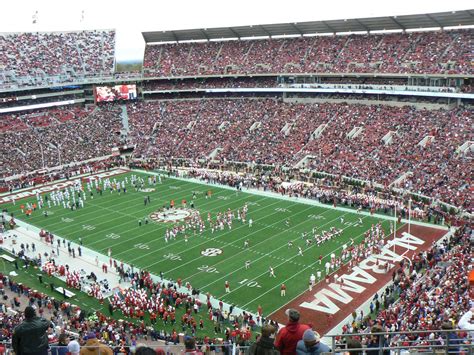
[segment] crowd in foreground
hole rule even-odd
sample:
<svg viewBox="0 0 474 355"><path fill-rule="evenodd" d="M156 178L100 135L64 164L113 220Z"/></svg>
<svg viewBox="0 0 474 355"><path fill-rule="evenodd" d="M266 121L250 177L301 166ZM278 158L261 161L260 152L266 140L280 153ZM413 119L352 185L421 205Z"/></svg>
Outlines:
<svg viewBox="0 0 474 355"><path fill-rule="evenodd" d="M134 321L117 320L98 312L89 313L68 301L61 301L13 281L7 275L0 275L0 293L6 296L1 308L1 340L8 342L13 336L13 347L32 346L31 327L35 324L42 329L40 346L66 345L70 336L79 340L70 342L69 352L87 354L91 347L101 346L102 351L109 353L121 353L138 352L139 343L161 339L166 342L158 351L174 351L165 345L182 343L191 350L229 353L234 343L242 349L250 345L250 354L259 353L263 350L285 354L309 354L330 351L321 341L321 336L311 328L318 328L317 324L299 324L299 311L292 309L287 311L288 323L280 330L277 323L265 321L255 343L251 342L253 326L251 317L233 317L223 312L221 307L213 309L209 302L204 306L193 296L179 293L174 286L152 281L149 274L143 271L131 274L133 288L116 296L109 309L111 314L125 304L135 307L137 301L160 300L155 313L146 318L141 310L149 306L141 306L129 315ZM355 313L353 322L344 326L343 332L357 335L343 336L336 343L338 347L359 348L376 348L381 344L386 347L418 345L427 349L446 344L446 334L439 333L439 329L461 329L472 330L471 318L473 309L467 275L472 268L471 249L472 226L467 224L446 240L432 246L430 250L413 256L410 263L402 262L392 273L393 285L374 297L369 316ZM195 331L198 326L196 314L206 307L208 315L215 321L214 336L195 337ZM470 332L454 332L448 334L451 348L457 353L462 350L469 340ZM157 319L159 323L177 325L169 335L156 329ZM25 323L29 341L21 343L21 327L14 330L20 323ZM178 308L184 308L185 312L180 321L169 314ZM401 335L387 335L382 338L374 333L395 331L407 332ZM179 340L178 331L189 335ZM24 303L29 304L24 313L20 311Z"/></svg>
<svg viewBox="0 0 474 355"><path fill-rule="evenodd" d="M473 232L469 225L457 230L453 236L437 245L433 245L431 249L412 257L411 263L401 263L393 273L393 284L380 294L375 295L370 307L371 313L365 316L361 314L354 314L353 322L344 325L343 332L349 334L359 333L359 335L342 338L346 343L349 339L358 341L364 346L369 346L375 341L371 333L392 332L407 332L385 338L381 344L385 346L426 346L425 350L433 346L439 346L447 343L446 335L450 337L450 352L459 353L460 349L472 339L472 333L467 332L474 329L471 318L474 307L472 300L472 292L468 280L468 275L472 268L472 251L471 240ZM437 330L463 329L467 331L452 333L441 333ZM376 336L375 345L379 345L379 340Z"/></svg>

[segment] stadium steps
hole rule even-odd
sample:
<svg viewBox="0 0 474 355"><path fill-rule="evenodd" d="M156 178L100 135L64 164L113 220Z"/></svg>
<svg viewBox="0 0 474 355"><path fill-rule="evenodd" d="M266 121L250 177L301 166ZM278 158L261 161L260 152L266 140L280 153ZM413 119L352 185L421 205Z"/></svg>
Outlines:
<svg viewBox="0 0 474 355"><path fill-rule="evenodd" d="M207 157L208 159L212 160L224 149L220 147L218 147L214 149Z"/></svg>
<svg viewBox="0 0 474 355"><path fill-rule="evenodd" d="M129 119L126 105L121 105L121 109L122 111L120 117L121 115L122 122L122 126L121 133L127 136L130 130L129 127Z"/></svg>
<svg viewBox="0 0 474 355"><path fill-rule="evenodd" d="M393 141L393 137L396 133L396 131L389 131L385 136L381 138L382 141L386 146L392 143Z"/></svg>
<svg viewBox="0 0 474 355"><path fill-rule="evenodd" d="M334 61L335 63L338 60L341 55L345 50L349 44L352 39L351 35L350 37L349 35L348 37L342 48L338 53L335 58Z"/></svg>
<svg viewBox="0 0 474 355"><path fill-rule="evenodd" d="M313 155L306 155L296 163L293 167L297 169L299 168L303 168L305 167L307 162L315 158Z"/></svg>
<svg viewBox="0 0 474 355"><path fill-rule="evenodd" d="M288 135L291 130L292 126L293 128L293 123L287 122L287 124L286 122L284 126L280 131L281 134L282 132L285 136Z"/></svg>
<svg viewBox="0 0 474 355"><path fill-rule="evenodd" d="M390 182L389 187L395 186L399 186L402 183L408 178L413 176L413 172L409 171L407 172L406 172L401 175L391 183Z"/></svg>
<svg viewBox="0 0 474 355"><path fill-rule="evenodd" d="M223 131L227 130L226 129L230 124L230 122L228 121L224 121L219 125L218 129L223 132Z"/></svg>
<svg viewBox="0 0 474 355"><path fill-rule="evenodd" d="M456 149L456 153L459 155L465 155L469 153L470 152L474 152L474 141L467 141L464 143Z"/></svg>
<svg viewBox="0 0 474 355"><path fill-rule="evenodd" d="M345 136L350 139L354 139L361 134L364 129L363 127L353 127L353 129Z"/></svg>
<svg viewBox="0 0 474 355"><path fill-rule="evenodd" d="M320 138L323 132L327 127L329 125L326 123L318 126L318 128L314 130L310 136L309 141Z"/></svg>
<svg viewBox="0 0 474 355"><path fill-rule="evenodd" d="M427 135L429 136L425 136L417 145L422 147L424 148L429 144L435 141L435 140L434 136L433 136Z"/></svg>
<svg viewBox="0 0 474 355"><path fill-rule="evenodd" d="M77 41L75 44L76 49L78 53L78 57L80 61L82 69L83 69L83 74L86 75L86 70L84 61L82 57L82 52L78 45Z"/></svg>
<svg viewBox="0 0 474 355"><path fill-rule="evenodd" d="M460 34L456 34L452 41L451 42L444 51L443 53L440 57L440 59L445 57L448 53L452 47L455 42L457 41L460 36Z"/></svg>
<svg viewBox="0 0 474 355"><path fill-rule="evenodd" d="M23 151L18 148L14 148L24 157L26 157L26 155Z"/></svg>
<svg viewBox="0 0 474 355"><path fill-rule="evenodd" d="M244 57L242 63L245 64L247 62L249 54L252 50L254 43L255 42L252 42L249 47L248 51L244 54Z"/></svg>
<svg viewBox="0 0 474 355"><path fill-rule="evenodd" d="M216 62L220 56L221 53L223 48L224 42L220 45L220 46L214 59L214 62Z"/></svg>
<svg viewBox="0 0 474 355"><path fill-rule="evenodd" d="M303 58L303 61L302 62L306 64L306 62L307 58L312 51L313 48L317 39L315 38L311 43L311 45L307 49Z"/></svg>
<svg viewBox="0 0 474 355"><path fill-rule="evenodd" d="M255 121L249 129L250 132L252 132L256 130L260 127L261 127L262 123L259 121Z"/></svg>
<svg viewBox="0 0 474 355"><path fill-rule="evenodd" d="M408 55L408 54L412 53L412 52L416 47L421 39L421 35L419 34L416 39L416 40L412 42L410 46L403 56L401 58L400 62L402 62Z"/></svg>

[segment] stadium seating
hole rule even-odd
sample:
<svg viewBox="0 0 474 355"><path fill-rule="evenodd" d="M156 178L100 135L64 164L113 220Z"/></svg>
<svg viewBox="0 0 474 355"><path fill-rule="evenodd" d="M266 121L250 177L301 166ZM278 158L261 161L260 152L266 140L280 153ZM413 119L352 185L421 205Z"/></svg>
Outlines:
<svg viewBox="0 0 474 355"><path fill-rule="evenodd" d="M0 34L0 46L2 50L0 54L0 86L11 84L15 84L19 86L35 86L73 81L78 79L89 78L98 76L107 77L112 76L114 69L115 41L115 32L111 30L107 31L99 31L59 32L43 33L6 33Z"/></svg>
<svg viewBox="0 0 474 355"><path fill-rule="evenodd" d="M472 110L460 108L449 110L418 110L409 106L401 107L326 103L322 104L298 104L284 103L274 99L249 99L227 100L211 100L132 104L129 112L131 131L129 139L137 145L136 156L146 158L150 157L227 160L293 166L308 155L312 157L305 167L320 171L381 183L388 186L405 173L412 172L397 186L434 197L458 206L470 207L469 174L469 158L456 153L457 148L473 138L469 129ZM312 135L320 126L324 128L319 138L313 139ZM391 135L391 143L387 145L385 139L387 134ZM424 140L432 142L423 145Z"/></svg>
<svg viewBox="0 0 474 355"><path fill-rule="evenodd" d="M238 41L149 45L145 49L144 70L145 76L156 77L206 75L272 73L401 73L434 74L438 73L455 74L467 74L472 73L469 47L465 45L472 36L472 30L443 31L361 35L304 37L283 39L247 40Z"/></svg>
<svg viewBox="0 0 474 355"><path fill-rule="evenodd" d="M36 111L32 113L11 115L6 116L5 121L8 125L0 134L2 142L0 149L0 164L2 168L1 175L11 175L23 173L43 168L43 161L45 167L52 167L67 163L76 162L111 154L111 148L115 147L119 141L118 131L122 128L120 118L121 107L111 105L99 107L93 110L77 107ZM3 123L4 116L0 116Z"/></svg>

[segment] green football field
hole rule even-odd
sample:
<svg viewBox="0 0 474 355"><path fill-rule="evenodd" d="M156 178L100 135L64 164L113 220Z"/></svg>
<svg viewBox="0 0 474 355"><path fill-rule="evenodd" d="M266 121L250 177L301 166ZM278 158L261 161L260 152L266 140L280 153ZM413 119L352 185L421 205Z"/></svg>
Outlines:
<svg viewBox="0 0 474 355"><path fill-rule="evenodd" d="M36 198L22 200L14 205L2 205L18 218L40 228L45 229L60 237L76 241L81 237L85 246L105 254L110 246L113 258L157 274L163 272L165 278L176 280L180 278L205 293L209 292L215 297L246 310L256 313L258 305L262 306L265 315L272 313L306 290L311 273L316 274L319 268L324 276L324 263L329 260L331 253L339 254L344 244L350 244L351 237L357 244L372 224L379 222L379 218L309 205L303 203L248 193L170 178L164 179L162 183L151 186L146 182L144 187L156 189L151 192L136 191L130 184L131 173L115 176L118 182L128 176L127 194L104 191L102 196L95 194L92 200L88 194L84 208L73 211L61 207L51 207L49 217L44 217L42 211L37 211L29 218L21 217L20 205L28 201L35 202ZM207 225L203 234L187 232L187 242L182 234L166 243L164 237L166 229L171 229L172 223L152 222L149 216L173 200L179 208L183 199L193 202ZM242 207L248 205L247 222L250 217L253 221L252 227L235 219L231 231L227 228L211 233L207 220L208 212L215 220L217 212L236 211ZM313 244L308 247L300 235L304 232L310 233L314 226L319 232L335 227L343 230L342 235L319 246ZM280 297L280 286L283 282L287 287L286 297ZM383 220L382 225L388 234L390 224L389 220ZM225 293L224 282L230 282L230 293ZM151 223L139 225L138 221L147 217ZM144 196L150 196L152 202L145 207ZM269 277L269 266L274 269L276 277ZM213 191L210 199L204 198L208 190ZM251 263L250 269L245 269L245 263L248 259ZM303 256L298 255L298 245L303 249ZM141 173L132 173L143 177L147 180L148 175ZM324 258L321 266L318 261L320 254ZM243 242L249 239L249 247L245 248ZM288 240L293 240L293 247L288 246ZM191 198L196 191L196 199ZM289 227L285 224L289 218ZM363 224L358 223L361 217Z"/></svg>

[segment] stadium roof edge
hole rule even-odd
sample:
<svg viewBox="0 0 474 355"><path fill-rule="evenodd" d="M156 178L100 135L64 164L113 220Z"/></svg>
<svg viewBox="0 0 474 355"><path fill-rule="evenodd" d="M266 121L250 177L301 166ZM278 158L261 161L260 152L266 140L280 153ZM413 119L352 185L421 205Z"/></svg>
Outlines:
<svg viewBox="0 0 474 355"><path fill-rule="evenodd" d="M318 21L240 26L175 30L141 32L146 43L176 42L202 40L259 37L329 33L372 31L417 29L441 27L468 26L474 25L474 10L462 10L456 11L395 16L389 16Z"/></svg>

